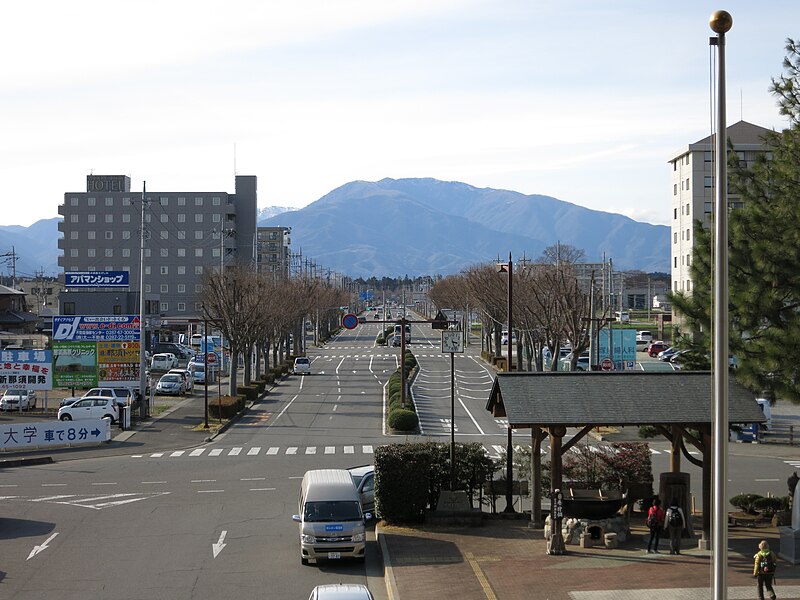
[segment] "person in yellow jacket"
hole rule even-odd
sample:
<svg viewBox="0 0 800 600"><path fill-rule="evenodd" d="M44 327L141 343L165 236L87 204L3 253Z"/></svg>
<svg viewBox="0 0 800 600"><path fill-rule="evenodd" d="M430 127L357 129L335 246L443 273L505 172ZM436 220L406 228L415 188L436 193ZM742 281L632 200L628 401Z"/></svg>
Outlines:
<svg viewBox="0 0 800 600"><path fill-rule="evenodd" d="M776 600L776 595L773 589L773 584L776 565L776 558L774 554L770 549L767 540L762 540L759 545L759 550L754 556L754 576L757 580L759 600L765 600L764 595L764 587L771 595L771 600Z"/></svg>

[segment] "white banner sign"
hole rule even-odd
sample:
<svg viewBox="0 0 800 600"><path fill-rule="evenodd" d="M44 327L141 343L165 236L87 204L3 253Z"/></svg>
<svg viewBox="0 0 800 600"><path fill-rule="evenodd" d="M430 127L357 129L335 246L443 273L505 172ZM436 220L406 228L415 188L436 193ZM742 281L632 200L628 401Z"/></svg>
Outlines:
<svg viewBox="0 0 800 600"><path fill-rule="evenodd" d="M109 441L111 437L111 425L109 419L89 419L74 421L47 421L23 423L13 422L0 424L0 450L21 450L47 446L56 446L88 444Z"/></svg>
<svg viewBox="0 0 800 600"><path fill-rule="evenodd" d="M43 390L52 390L52 350L11 350L5 349L0 352L0 389Z"/></svg>

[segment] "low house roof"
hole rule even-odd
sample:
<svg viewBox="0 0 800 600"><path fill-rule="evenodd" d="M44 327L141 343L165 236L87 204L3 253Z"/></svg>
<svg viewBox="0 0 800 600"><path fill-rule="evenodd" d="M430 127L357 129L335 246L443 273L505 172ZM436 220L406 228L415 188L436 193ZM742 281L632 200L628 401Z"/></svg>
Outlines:
<svg viewBox="0 0 800 600"><path fill-rule="evenodd" d="M694 425L710 424L712 419L712 375L706 371L681 372L537 372L499 373L494 383L486 408L496 417L507 417L510 426L514 428L546 427L555 425L578 426L671 424ZM753 394L730 378L728 405L729 423L743 423L766 422L765 417Z"/></svg>

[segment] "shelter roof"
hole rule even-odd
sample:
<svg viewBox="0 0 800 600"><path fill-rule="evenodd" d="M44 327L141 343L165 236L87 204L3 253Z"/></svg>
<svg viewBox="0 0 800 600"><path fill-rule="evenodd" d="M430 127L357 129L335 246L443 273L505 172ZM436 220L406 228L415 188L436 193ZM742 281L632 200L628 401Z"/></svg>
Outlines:
<svg viewBox="0 0 800 600"><path fill-rule="evenodd" d="M671 424L698 425L712 423L712 375L708 371L676 372L627 372L615 373L593 372L541 372L499 373L494 383L486 408L495 416L508 417L509 425L515 428L546 427L555 425L576 426ZM766 420L753 394L731 378L728 399L729 423L752 423Z"/></svg>

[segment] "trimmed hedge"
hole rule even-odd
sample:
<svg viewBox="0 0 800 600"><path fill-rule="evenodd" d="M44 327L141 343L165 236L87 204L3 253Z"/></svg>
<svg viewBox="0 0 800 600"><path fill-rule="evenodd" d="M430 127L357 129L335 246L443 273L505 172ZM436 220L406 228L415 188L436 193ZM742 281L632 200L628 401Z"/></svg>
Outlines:
<svg viewBox="0 0 800 600"><path fill-rule="evenodd" d="M417 414L410 410L398 407L389 411L388 424L390 428L402 431L411 431L417 428L419 422Z"/></svg>
<svg viewBox="0 0 800 600"><path fill-rule="evenodd" d="M230 419L240 411L244 409L246 400L244 396L238 396L234 397L228 396L223 396L217 401L210 401L208 406L209 418L220 420L220 408L221 406L222 419Z"/></svg>
<svg viewBox="0 0 800 600"><path fill-rule="evenodd" d="M255 385L242 385L237 387L237 394L244 397L248 401L254 402L253 401L257 400L259 394L258 389Z"/></svg>

